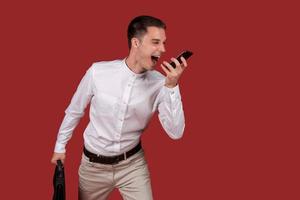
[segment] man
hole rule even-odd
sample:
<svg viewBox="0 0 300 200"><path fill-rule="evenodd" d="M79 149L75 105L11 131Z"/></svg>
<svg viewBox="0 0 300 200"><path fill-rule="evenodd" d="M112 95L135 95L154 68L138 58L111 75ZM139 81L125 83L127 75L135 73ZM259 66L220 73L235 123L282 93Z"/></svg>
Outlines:
<svg viewBox="0 0 300 200"><path fill-rule="evenodd" d="M140 141L141 134L146 127L152 115L158 110L159 120L167 134L174 139L178 139L182 137L185 125L181 99L178 83L179 79L187 65L186 60L181 56L182 65L174 58L170 59L177 65L174 69L166 60L161 65L166 77L154 69L160 57L165 51L165 45L166 37L165 33L166 25L159 19L149 16L140 16L133 19L128 26L128 43L130 51L128 57L122 60L118 60L94 63L87 71L80 83L67 109L58 134L54 152L51 162L55 164L57 160L65 160L66 145L84 112L86 107L90 102L90 121L84 133L84 149L81 164L79 168L79 199L86 200L105 200L114 188L118 188L124 200L152 200L151 186L148 168L144 156Z"/></svg>

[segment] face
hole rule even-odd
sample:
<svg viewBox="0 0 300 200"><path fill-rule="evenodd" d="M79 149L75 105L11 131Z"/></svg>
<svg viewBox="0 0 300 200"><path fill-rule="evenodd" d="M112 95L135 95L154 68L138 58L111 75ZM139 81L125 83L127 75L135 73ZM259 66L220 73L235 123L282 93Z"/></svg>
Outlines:
<svg viewBox="0 0 300 200"><path fill-rule="evenodd" d="M165 31L163 28L153 27L152 26L147 28L147 33L144 34L139 40L138 38L137 52L136 56L140 66L141 67L145 70L153 70L155 65L157 64L160 57L166 50L165 51L165 46L166 38Z"/></svg>

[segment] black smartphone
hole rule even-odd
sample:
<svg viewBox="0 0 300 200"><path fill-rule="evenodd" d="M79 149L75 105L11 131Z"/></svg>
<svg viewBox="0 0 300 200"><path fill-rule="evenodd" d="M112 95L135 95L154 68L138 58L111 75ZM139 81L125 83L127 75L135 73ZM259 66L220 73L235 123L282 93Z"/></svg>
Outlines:
<svg viewBox="0 0 300 200"><path fill-rule="evenodd" d="M179 62L181 65L182 62L180 58L180 57L184 57L186 60L193 55L193 52L186 50L184 51L176 58ZM173 61L169 64L174 68L176 68L176 66L174 62Z"/></svg>

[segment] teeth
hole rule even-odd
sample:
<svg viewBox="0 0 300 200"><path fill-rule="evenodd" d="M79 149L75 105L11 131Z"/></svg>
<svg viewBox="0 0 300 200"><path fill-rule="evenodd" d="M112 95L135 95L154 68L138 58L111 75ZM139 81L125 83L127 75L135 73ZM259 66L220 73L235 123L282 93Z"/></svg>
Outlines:
<svg viewBox="0 0 300 200"><path fill-rule="evenodd" d="M160 58L160 56L153 55L153 57Z"/></svg>

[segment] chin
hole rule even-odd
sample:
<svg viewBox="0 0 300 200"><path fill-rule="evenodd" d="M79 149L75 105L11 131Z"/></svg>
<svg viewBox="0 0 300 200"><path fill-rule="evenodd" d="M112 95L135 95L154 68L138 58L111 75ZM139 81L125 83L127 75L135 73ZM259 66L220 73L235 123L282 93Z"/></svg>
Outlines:
<svg viewBox="0 0 300 200"><path fill-rule="evenodd" d="M155 65L151 64L150 64L144 68L147 70L153 70L155 67Z"/></svg>
<svg viewBox="0 0 300 200"><path fill-rule="evenodd" d="M155 69L155 65L151 65L148 69L149 70L154 70Z"/></svg>

